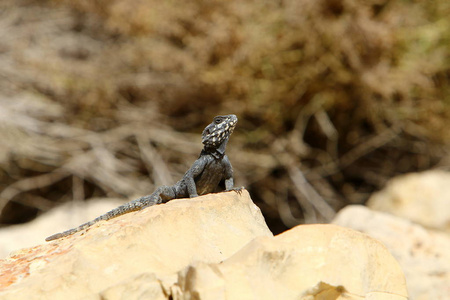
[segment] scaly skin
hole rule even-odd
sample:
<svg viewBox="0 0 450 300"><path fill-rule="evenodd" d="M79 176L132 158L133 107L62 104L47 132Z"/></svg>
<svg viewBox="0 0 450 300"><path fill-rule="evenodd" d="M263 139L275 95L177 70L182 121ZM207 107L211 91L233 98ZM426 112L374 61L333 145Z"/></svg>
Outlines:
<svg viewBox="0 0 450 300"><path fill-rule="evenodd" d="M137 211L156 204L163 203L173 199L177 199L189 197L191 198L216 191L223 180L225 184L225 190L240 190L234 189L233 176L233 169L225 151L228 140L236 125L238 118L232 114L231 115L217 116L213 119L213 122L206 127L202 134L202 143L205 145L199 157L185 174L182 179L172 186L163 186L158 188L153 194L142 197L122 205L104 214L89 222L83 224L75 228L47 237L45 241L50 241L70 235L85 229L102 220L108 220L133 211Z"/></svg>

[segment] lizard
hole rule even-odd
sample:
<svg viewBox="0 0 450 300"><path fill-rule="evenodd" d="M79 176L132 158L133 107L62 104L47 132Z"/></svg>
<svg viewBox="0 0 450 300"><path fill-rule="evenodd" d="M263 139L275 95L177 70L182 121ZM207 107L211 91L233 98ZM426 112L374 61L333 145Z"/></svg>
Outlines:
<svg viewBox="0 0 450 300"><path fill-rule="evenodd" d="M228 157L225 153L227 143L238 121L236 115L232 114L228 115L221 115L214 117L213 121L204 130L202 134L202 143L204 146L198 158L179 181L172 186L162 186L158 188L152 194L144 196L124 204L90 221L72 229L46 237L46 242L68 236L88 228L98 222L104 220L108 220L127 213L140 210L153 205L167 202L174 199L187 198L191 198L217 191L222 181L225 183L225 191L235 190L240 192L239 188L234 188L233 169Z"/></svg>

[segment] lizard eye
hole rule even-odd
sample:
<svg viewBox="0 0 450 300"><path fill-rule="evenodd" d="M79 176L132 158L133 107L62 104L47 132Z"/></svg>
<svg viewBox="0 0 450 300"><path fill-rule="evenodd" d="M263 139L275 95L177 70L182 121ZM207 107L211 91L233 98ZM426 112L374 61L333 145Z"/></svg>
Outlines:
<svg viewBox="0 0 450 300"><path fill-rule="evenodd" d="M217 124L220 124L222 122L222 118L217 118L213 121Z"/></svg>

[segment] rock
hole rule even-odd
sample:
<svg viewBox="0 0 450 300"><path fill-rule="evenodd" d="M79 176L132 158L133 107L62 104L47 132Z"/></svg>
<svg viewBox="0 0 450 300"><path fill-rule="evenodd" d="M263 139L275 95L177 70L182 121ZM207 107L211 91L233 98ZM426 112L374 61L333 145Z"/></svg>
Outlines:
<svg viewBox="0 0 450 300"><path fill-rule="evenodd" d="M372 209L385 212L411 220L428 228L446 231L450 234L450 172L439 171L435 170L421 173L413 173L397 177L389 181L385 189L371 196L366 205Z"/></svg>
<svg viewBox="0 0 450 300"><path fill-rule="evenodd" d="M375 212L363 206L354 205L348 206L339 212L333 223L360 231L366 233L382 242L389 250L397 260L405 273L409 294L411 300L445 300L449 299L450 291L450 240L449 236L441 232L426 229L423 227L410 221L381 212Z"/></svg>
<svg viewBox="0 0 450 300"><path fill-rule="evenodd" d="M407 298L404 276L397 262L382 244L362 233L334 225L302 225L274 237L267 227L261 214L244 189L241 195L235 192L205 195L194 199L180 199L98 223L86 230L49 243L18 251L0 263L0 300L41 299L103 299L107 300L158 299L300 299L304 300L319 299L326 300L347 299L382 299L403 300Z"/></svg>
<svg viewBox="0 0 450 300"><path fill-rule="evenodd" d="M56 208L42 215L30 222L23 224L0 228L0 258L4 258L12 251L22 248L35 246L41 244L47 236L79 225L96 217L124 203L123 200L108 198L97 198L87 202L75 203L67 203Z"/></svg>
<svg viewBox="0 0 450 300"><path fill-rule="evenodd" d="M56 241L19 251L0 263L0 299L98 299L101 291L114 286L123 281L143 273L155 273L160 278L174 273L197 261L208 263L217 263L229 257L257 236L272 236L259 209L251 200L247 191L243 191L241 196L234 192L207 195L192 199L175 200L137 212L124 215L111 220L98 223L87 230Z"/></svg>
<svg viewBox="0 0 450 300"><path fill-rule="evenodd" d="M178 293L170 290L170 287L166 292L162 285L162 282L169 282L172 286L176 281L176 277L172 278L172 280L162 279L158 277L155 273L144 273L137 276L109 288L100 293L100 299L105 300L117 300L140 299L163 300L168 300L168 294L173 295ZM172 299L176 299L174 296Z"/></svg>
<svg viewBox="0 0 450 300"><path fill-rule="evenodd" d="M184 299L301 299L305 300L322 299L407 299L405 280L401 269L396 261L382 244L366 235L352 230L333 225L300 225L275 237L261 237L257 238L224 262L211 264L199 263L179 272L178 284L184 293Z"/></svg>

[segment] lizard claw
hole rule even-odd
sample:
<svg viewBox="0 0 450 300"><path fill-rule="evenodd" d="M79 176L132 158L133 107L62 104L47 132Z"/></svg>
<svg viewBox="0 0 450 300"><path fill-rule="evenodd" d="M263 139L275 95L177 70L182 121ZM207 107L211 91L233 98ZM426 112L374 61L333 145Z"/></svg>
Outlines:
<svg viewBox="0 0 450 300"><path fill-rule="evenodd" d="M234 191L238 194L241 195L243 190L246 188L244 187L240 186L242 187L236 187L226 190L227 191Z"/></svg>

